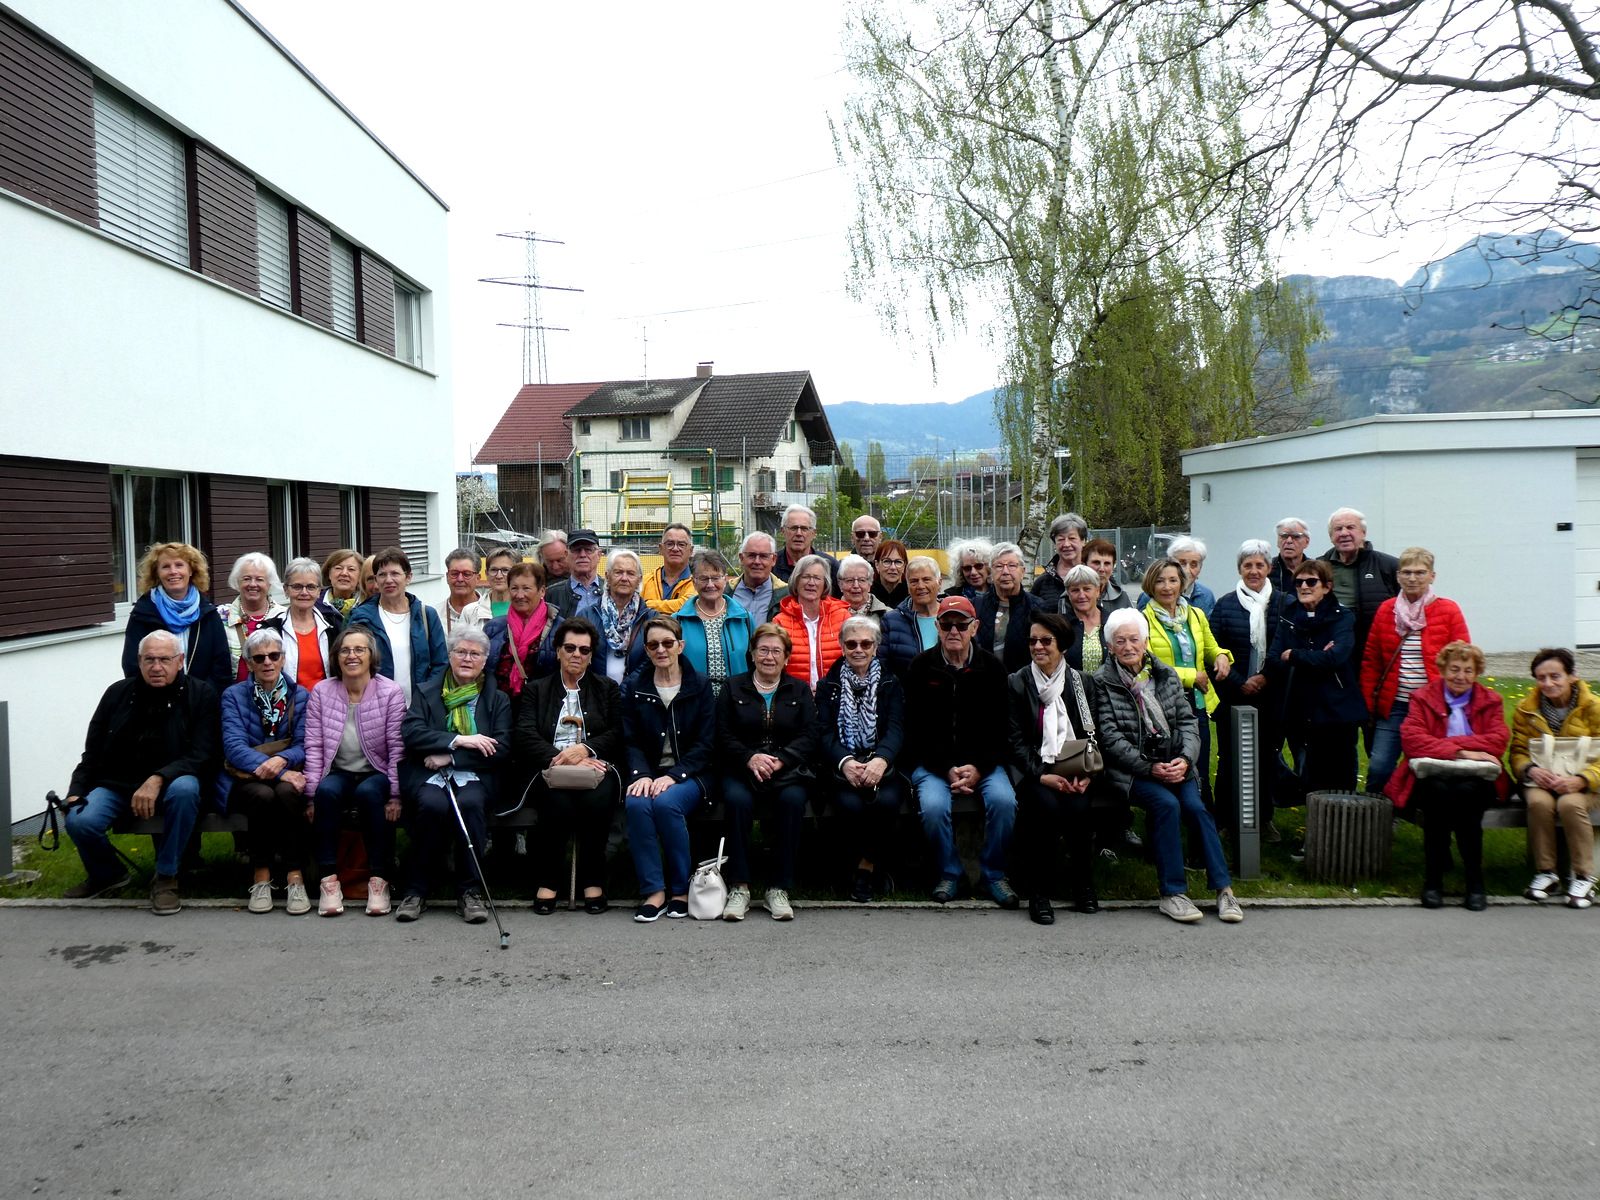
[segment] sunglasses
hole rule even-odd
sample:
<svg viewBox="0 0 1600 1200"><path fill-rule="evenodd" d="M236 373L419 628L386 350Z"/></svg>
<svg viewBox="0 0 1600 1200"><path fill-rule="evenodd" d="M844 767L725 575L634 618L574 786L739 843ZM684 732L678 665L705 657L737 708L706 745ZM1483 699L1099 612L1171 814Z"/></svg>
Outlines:
<svg viewBox="0 0 1600 1200"><path fill-rule="evenodd" d="M1306 589L1316 587L1321 584L1321 580L1317 578L1302 579L1298 578L1294 581L1297 589Z"/></svg>
<svg viewBox="0 0 1600 1200"><path fill-rule="evenodd" d="M870 649L874 647L876 643L871 639L848 639L841 643L842 647L847 650Z"/></svg>
<svg viewBox="0 0 1600 1200"><path fill-rule="evenodd" d="M1046 646L1053 645L1056 640L1052 637L1038 637L1030 636L1027 640L1028 645L1033 646Z"/></svg>
<svg viewBox="0 0 1600 1200"><path fill-rule="evenodd" d="M264 653L250 654L250 661L258 665L279 662L283 657L283 652L268 652Z"/></svg>
<svg viewBox="0 0 1600 1200"><path fill-rule="evenodd" d="M575 654L581 656L590 656L593 652L593 647L588 645L572 644L563 644L558 648L565 652Z"/></svg>
<svg viewBox="0 0 1600 1200"><path fill-rule="evenodd" d="M657 639L645 643L647 651L652 651L662 649L669 649L677 643L675 638Z"/></svg>
<svg viewBox="0 0 1600 1200"><path fill-rule="evenodd" d="M962 618L958 619L944 618L937 621L938 628L943 631L957 631L964 630L974 623L969 619Z"/></svg>

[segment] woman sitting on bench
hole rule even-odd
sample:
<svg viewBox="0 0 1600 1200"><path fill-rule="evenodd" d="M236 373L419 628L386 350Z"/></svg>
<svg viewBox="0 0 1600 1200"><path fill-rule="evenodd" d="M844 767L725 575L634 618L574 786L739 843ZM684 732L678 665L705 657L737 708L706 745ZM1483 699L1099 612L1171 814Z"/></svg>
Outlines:
<svg viewBox="0 0 1600 1200"><path fill-rule="evenodd" d="M1590 813L1600 796L1600 762L1589 755L1600 754L1600 701L1577 675L1575 658L1571 650L1542 648L1533 658L1530 668L1536 687L1515 709L1511 738L1510 763L1512 776L1522 784L1527 805L1528 843L1537 873L1524 895L1541 902L1551 898L1561 881L1556 871L1556 820L1565 832L1572 868L1564 899L1569 906L1581 909L1592 905L1596 884L1593 862L1593 830ZM1583 756L1575 744L1557 745L1553 739L1595 738L1594 750Z"/></svg>

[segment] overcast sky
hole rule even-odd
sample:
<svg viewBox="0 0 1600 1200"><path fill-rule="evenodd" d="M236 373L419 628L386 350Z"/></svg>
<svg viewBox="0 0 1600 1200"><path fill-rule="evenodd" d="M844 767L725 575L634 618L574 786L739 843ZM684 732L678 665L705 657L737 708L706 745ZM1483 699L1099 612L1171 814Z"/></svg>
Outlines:
<svg viewBox="0 0 1600 1200"><path fill-rule="evenodd" d="M839 47L845 0L773 5L703 0L688 6L618 0L608 5L410 0L243 0L252 13L450 205L452 328L435 333L453 339L457 465L483 441L523 379L520 333L496 323L522 321L522 291L476 280L524 273L523 246L495 234L531 228L566 244L539 247L543 281L585 289L581 294L544 293L543 320L572 331L546 335L551 382L690 375L701 359L714 360L718 373L809 369L825 402L956 400L995 385L995 358L978 330L941 349L935 380L925 346L896 341L882 331L873 312L845 295L848 254L844 235L852 205L849 173L836 164L828 122L848 87ZM1437 234L1388 243L1356 237L1335 222L1282 252L1284 270L1406 277L1426 259L1455 248Z"/></svg>

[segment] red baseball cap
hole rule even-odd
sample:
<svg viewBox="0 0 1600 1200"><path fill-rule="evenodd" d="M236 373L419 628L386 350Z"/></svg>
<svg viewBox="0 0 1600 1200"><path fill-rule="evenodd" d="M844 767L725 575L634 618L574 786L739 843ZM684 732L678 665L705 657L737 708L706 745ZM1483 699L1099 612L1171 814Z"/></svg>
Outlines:
<svg viewBox="0 0 1600 1200"><path fill-rule="evenodd" d="M963 596L945 596L940 602L936 612L936 618L941 617L949 613L959 613L972 620L976 620L976 612L970 601Z"/></svg>

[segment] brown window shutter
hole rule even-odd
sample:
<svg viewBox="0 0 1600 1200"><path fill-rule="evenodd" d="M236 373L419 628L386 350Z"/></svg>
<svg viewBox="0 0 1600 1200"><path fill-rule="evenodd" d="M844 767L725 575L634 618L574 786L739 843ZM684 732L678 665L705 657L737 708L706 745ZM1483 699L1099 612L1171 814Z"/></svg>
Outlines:
<svg viewBox="0 0 1600 1200"><path fill-rule="evenodd" d="M92 76L85 67L0 14L0 186L94 227L98 222L96 192Z"/></svg>
<svg viewBox="0 0 1600 1200"><path fill-rule="evenodd" d="M341 521L340 490L335 484L306 483L300 508L302 516L301 544L309 548L308 555L320 561L334 550L340 548Z"/></svg>
<svg viewBox="0 0 1600 1200"><path fill-rule="evenodd" d="M112 583L112 517L109 470L105 465L0 456L0 638L85 627L110 621L115 616Z"/></svg>
<svg viewBox="0 0 1600 1200"><path fill-rule="evenodd" d="M358 337L364 344L391 356L395 354L394 273L385 263L362 250L359 254L358 325Z"/></svg>
<svg viewBox="0 0 1600 1200"><path fill-rule="evenodd" d="M331 270L331 239L328 227L297 207L291 207L290 214L291 253L291 292L294 312L331 330L333 324Z"/></svg>
<svg viewBox="0 0 1600 1200"><path fill-rule="evenodd" d="M366 518L366 546L370 554L400 544L400 493L394 490L382 489L369 489L367 493ZM413 564L413 573L420 573L419 564Z"/></svg>
<svg viewBox="0 0 1600 1200"><path fill-rule="evenodd" d="M250 552L269 552L267 485L261 481L242 477L204 476L200 482L200 507L206 515L202 546L210 566L213 598L218 604L232 599L237 593L227 585L227 577L237 557ZM276 564L280 571L284 564Z"/></svg>
<svg viewBox="0 0 1600 1200"><path fill-rule="evenodd" d="M191 142L189 148L191 178L190 247L192 266L205 275L253 295L259 291L256 224L256 188L254 179L202 144Z"/></svg>

